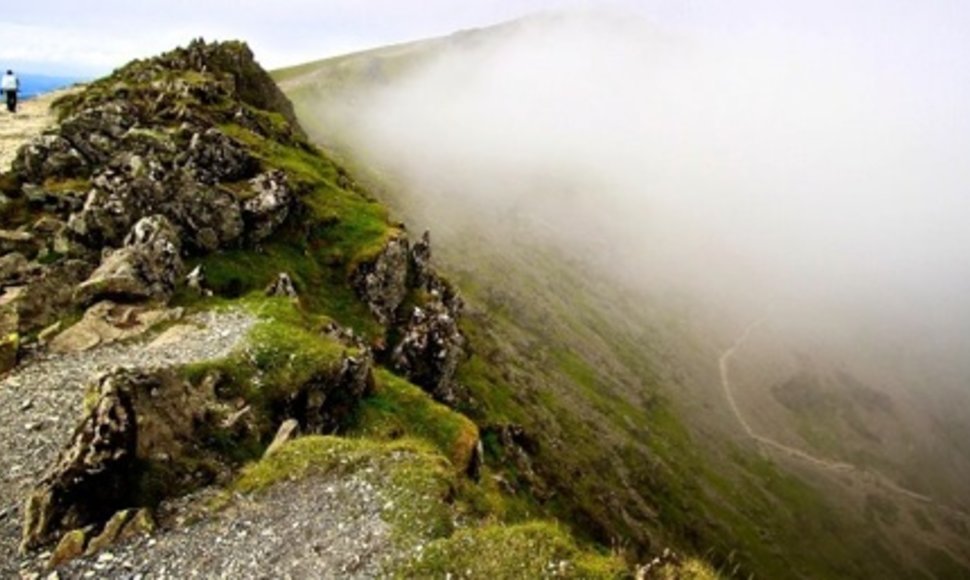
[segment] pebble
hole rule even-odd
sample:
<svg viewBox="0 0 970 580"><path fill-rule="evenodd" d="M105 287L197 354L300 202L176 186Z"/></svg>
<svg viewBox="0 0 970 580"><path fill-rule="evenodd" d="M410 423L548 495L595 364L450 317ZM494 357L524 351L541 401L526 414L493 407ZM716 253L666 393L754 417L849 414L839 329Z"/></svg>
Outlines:
<svg viewBox="0 0 970 580"><path fill-rule="evenodd" d="M12 373L0 379L0 440L4 447L0 457L0 498L24 498L30 488L54 462L63 444L68 441L83 407L84 387L96 375L117 366L133 368L163 368L196 361L216 359L226 356L240 344L256 321L254 316L242 310L228 310L215 313L204 313L190 317L189 321L198 321L199 330L186 335L181 341L165 348L147 349L148 340L112 344L81 353L59 354L41 352L31 355ZM19 577L17 554L21 531L14 526L0 526L0 578ZM9 506L0 520L8 520L11 513Z"/></svg>

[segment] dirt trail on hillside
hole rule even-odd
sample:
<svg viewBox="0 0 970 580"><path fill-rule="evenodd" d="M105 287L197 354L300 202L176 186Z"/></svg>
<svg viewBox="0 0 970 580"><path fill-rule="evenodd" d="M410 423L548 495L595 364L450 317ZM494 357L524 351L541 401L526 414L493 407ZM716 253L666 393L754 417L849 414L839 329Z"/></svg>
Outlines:
<svg viewBox="0 0 970 580"><path fill-rule="evenodd" d="M748 325L738 340L721 354L719 360L720 377L725 396L737 421L748 436L754 440L763 448L771 449L819 468L838 473L852 473L868 481L900 494L921 502L935 504L933 499L923 494L904 488L880 473L848 463L831 460L816 456L803 450L789 446L758 433L752 428L741 411L735 398L729 377L729 361L743 345L754 331L765 322L765 319L760 319Z"/></svg>
<svg viewBox="0 0 970 580"><path fill-rule="evenodd" d="M19 102L17 113L8 113L4 105L0 110L0 172L8 171L18 149L31 138L38 135L45 129L53 124L57 120L50 109L51 102L63 95L79 89L64 89Z"/></svg>

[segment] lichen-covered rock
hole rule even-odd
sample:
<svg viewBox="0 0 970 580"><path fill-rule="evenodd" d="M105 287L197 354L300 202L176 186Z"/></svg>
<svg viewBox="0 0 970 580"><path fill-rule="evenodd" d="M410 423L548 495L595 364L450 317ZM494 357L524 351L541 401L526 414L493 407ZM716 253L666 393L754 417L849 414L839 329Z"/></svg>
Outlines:
<svg viewBox="0 0 970 580"><path fill-rule="evenodd" d="M432 271L430 263L431 257L431 247L430 232L426 230L422 235L420 240L412 244L409 255L410 283L411 287L425 287L429 282Z"/></svg>
<svg viewBox="0 0 970 580"><path fill-rule="evenodd" d="M132 104L120 98L100 105L83 109L74 115L70 116L61 122L58 129L59 133L91 165L106 164L117 152L117 142L121 140L137 119L137 114Z"/></svg>
<svg viewBox="0 0 970 580"><path fill-rule="evenodd" d="M258 162L233 140L215 128L210 128L203 131L194 133L190 140L189 146L181 161L185 170L190 172L195 179L204 184L211 185L221 181L236 181L250 177L258 171Z"/></svg>
<svg viewBox="0 0 970 580"><path fill-rule="evenodd" d="M28 500L24 512L23 549L29 549L49 541L56 532L83 527L93 522L102 521L115 511L118 502L125 502L134 476L133 464L137 445L137 424L130 383L133 377L124 371L102 376L99 382L97 402L75 431L70 442L52 469L41 481Z"/></svg>
<svg viewBox="0 0 970 580"><path fill-rule="evenodd" d="M254 195L243 203L243 218L246 225L247 236L251 241L258 242L267 238L275 232L288 217L294 200L294 196L290 188L285 174L281 171L274 171L259 175L250 181L250 188Z"/></svg>
<svg viewBox="0 0 970 580"><path fill-rule="evenodd" d="M55 464L34 489L24 511L23 547L27 549L42 545L63 531L105 522L118 510L151 502L154 494L174 491L209 481L215 475L207 470L220 469L212 453L204 448L205 434L217 420L217 405L211 388L189 383L170 370L148 371L115 369L98 377L92 386L93 404Z"/></svg>
<svg viewBox="0 0 970 580"><path fill-rule="evenodd" d="M34 256L39 249L39 245L34 235L29 232L21 231L4 230L0 229L0 254L12 252L16 252L30 256Z"/></svg>
<svg viewBox="0 0 970 580"><path fill-rule="evenodd" d="M63 314L74 305L74 288L89 275L92 270L91 264L81 260L68 259L42 268L31 269L30 274L20 287L7 287L1 299L0 303L13 305L18 314L20 333L27 333L42 329L56 322Z"/></svg>
<svg viewBox="0 0 970 580"><path fill-rule="evenodd" d="M332 433L344 424L350 418L360 399L373 388L373 377L372 372L373 360L370 351L364 351L358 355L344 354L338 367L315 377L302 386L285 404L285 416L292 417L298 420L302 431L306 433Z"/></svg>
<svg viewBox="0 0 970 580"><path fill-rule="evenodd" d="M48 568L55 568L82 555L88 543L92 527L90 526L85 528L72 530L64 534L51 554L47 564Z"/></svg>
<svg viewBox="0 0 970 580"><path fill-rule="evenodd" d="M78 301L86 303L100 297L133 299L137 300L150 298L168 300L182 274L183 265L180 254L180 239L175 229L165 216L156 215L144 218L135 224L125 241L125 246L106 255L99 266L86 281L79 285L76 293Z"/></svg>
<svg viewBox="0 0 970 580"><path fill-rule="evenodd" d="M83 207L81 211L71 215L68 221L68 226L76 238L90 248L115 247L120 246L133 224L143 217L152 213L168 197L162 184L147 177L132 178L126 174L112 170L106 170L95 176Z"/></svg>
<svg viewBox="0 0 970 580"><path fill-rule="evenodd" d="M231 194L214 187L182 178L179 182L172 186L171 200L162 206L165 213L175 223L179 225L184 233L187 245L196 252L205 253L232 246L243 237L245 229L240 204Z"/></svg>
<svg viewBox="0 0 970 580"><path fill-rule="evenodd" d="M404 328L403 337L391 354L392 366L437 399L445 404L454 405L460 398L459 388L454 379L459 364L464 358L464 338L459 329L456 314L449 309L444 299L433 291L431 300L422 307L415 307L409 320Z"/></svg>
<svg viewBox="0 0 970 580"><path fill-rule="evenodd" d="M299 296L292 279L286 272L280 272L271 284L265 289L265 295L273 297L287 297L291 299L298 300Z"/></svg>
<svg viewBox="0 0 970 580"><path fill-rule="evenodd" d="M388 325L394 321L398 309L406 297L408 290L409 262L409 244L405 235L399 235L389 240L379 254L373 260L359 264L352 277L352 283L357 293L381 325Z"/></svg>
<svg viewBox="0 0 970 580"><path fill-rule="evenodd" d="M155 529L155 521L148 509L143 508L139 509L127 509L116 512L108 521L98 535L90 540L85 549L84 554L88 556L92 556L116 543L141 535L151 534Z"/></svg>
<svg viewBox="0 0 970 580"><path fill-rule="evenodd" d="M0 305L0 373L4 373L10 370L16 366L20 344L19 325L19 317L15 308L9 304Z"/></svg>
<svg viewBox="0 0 970 580"><path fill-rule="evenodd" d="M29 278L30 274L30 264L23 254L16 252L11 252L0 256L0 285L6 286L23 284Z"/></svg>
<svg viewBox="0 0 970 580"><path fill-rule="evenodd" d="M74 147L68 139L56 133L47 133L36 138L20 149L12 165L13 171L35 183L40 183L49 178L68 178L88 173L89 169L89 163L78 149Z"/></svg>

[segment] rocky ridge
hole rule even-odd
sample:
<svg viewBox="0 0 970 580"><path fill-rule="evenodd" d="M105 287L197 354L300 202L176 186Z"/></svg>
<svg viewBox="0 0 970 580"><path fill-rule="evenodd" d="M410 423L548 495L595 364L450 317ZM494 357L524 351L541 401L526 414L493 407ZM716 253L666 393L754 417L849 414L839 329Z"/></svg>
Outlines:
<svg viewBox="0 0 970 580"><path fill-rule="evenodd" d="M413 241L347 174L307 142L289 104L243 43L196 43L132 64L53 104L60 121L20 149L9 173L0 176L0 358L8 375L0 386L5 441L15 442L6 460L17 477L3 484L1 573L34 577L55 570L70 577L180 577L208 566L228 577L256 576L268 566L291 574L373 576L397 571L411 576L450 570L451 535L457 527L474 527L504 510L499 478L485 475L485 450L476 425L453 408L475 405L457 379L458 366L468 357L467 341L459 326L464 304L457 289L432 269L430 234ZM550 560L514 564L566 571L572 558L595 563L596 576L615 576L617 562L583 554L560 530L541 528L494 530L518 546L546 545ZM515 447L528 469L528 437L518 431L497 443ZM438 546L437 557L425 559L423 546ZM38 413L19 433L17 424Z"/></svg>
<svg viewBox="0 0 970 580"><path fill-rule="evenodd" d="M345 428L362 398L373 390L376 363L396 369L441 401L455 403L461 391L453 377L466 348L458 324L462 303L458 293L430 267L429 234L412 245L403 229L387 224L344 171L335 168L341 203L365 204L372 236L346 256L325 260L377 324L359 321L371 334L332 321L318 324L316 289L293 262L295 277L282 269L252 288L238 281L227 256L266 256L294 236L300 245L313 246L312 235L360 218L358 213L316 215L319 183L287 163L295 155L327 172L331 169L306 142L289 104L242 43L194 43L186 48L124 66L112 75L53 103L59 121L23 146L0 181L0 286L1 360L8 374L0 387L6 419L3 439L12 443L2 510L4 573L14 573L17 515L23 526L20 549L33 556L21 561L19 573L29 575L105 549L154 529L152 511L196 489L229 485L244 460L256 458L281 423L285 426L273 448L285 448L293 434L331 433ZM251 299L232 310L207 314L206 300L234 299L249 292ZM373 516L360 525L385 536L387 525ZM37 411L45 416L18 426ZM273 157L281 146L291 158ZM315 484L306 493L320 496Z"/></svg>

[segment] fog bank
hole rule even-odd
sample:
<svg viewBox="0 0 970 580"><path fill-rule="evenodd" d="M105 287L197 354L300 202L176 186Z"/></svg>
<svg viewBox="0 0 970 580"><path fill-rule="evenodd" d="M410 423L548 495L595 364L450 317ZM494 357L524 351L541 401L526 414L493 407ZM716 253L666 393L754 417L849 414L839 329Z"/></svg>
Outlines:
<svg viewBox="0 0 970 580"><path fill-rule="evenodd" d="M498 240L553 242L623 281L653 291L675 288L718 305L729 304L739 318L760 316L769 302L807 319L864 320L872 332L895 340L913 338L915 348L954 355L970 351L970 232L970 42L948 33L970 10L957 5L855 4L854 12L825 5L778 21L753 9L758 3L738 5L742 25L721 26L716 7L701 4L700 13L665 22L638 11L592 11L536 17L485 35L456 35L436 57L366 95L355 95L346 111L356 130L347 137L419 192L426 224L448 223L488 230Z"/></svg>

